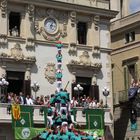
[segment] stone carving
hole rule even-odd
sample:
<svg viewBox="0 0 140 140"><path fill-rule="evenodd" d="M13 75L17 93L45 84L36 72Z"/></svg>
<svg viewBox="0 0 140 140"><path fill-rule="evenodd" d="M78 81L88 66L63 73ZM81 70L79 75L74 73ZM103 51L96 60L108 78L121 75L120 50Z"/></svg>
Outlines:
<svg viewBox="0 0 140 140"><path fill-rule="evenodd" d="M62 28L60 32L61 32L61 35L63 38L67 36L67 18L68 20L67 15L65 12L62 16L63 22L62 20L63 24Z"/></svg>
<svg viewBox="0 0 140 140"><path fill-rule="evenodd" d="M35 24L35 29L36 33L39 33L40 35L39 23L36 19Z"/></svg>
<svg viewBox="0 0 140 140"><path fill-rule="evenodd" d="M63 38L67 36L67 29L68 17L68 13L66 13L63 11L59 11L52 9L43 10L45 9L38 9L37 7L36 11L37 17L35 21L35 29L36 33L40 34L41 35L47 40L52 41L56 41L60 39L61 36ZM45 30L44 25L45 27L44 23L47 18L51 18L55 20L57 24L57 28L55 32L53 33L49 33ZM39 12L40 14L42 10L43 12L43 16L40 15ZM44 15L45 12L45 17Z"/></svg>
<svg viewBox="0 0 140 140"><path fill-rule="evenodd" d="M100 18L97 14L95 17L94 15L94 19L95 29L98 30Z"/></svg>
<svg viewBox="0 0 140 140"><path fill-rule="evenodd" d="M73 27L75 27L76 21L76 13L77 12L73 11L70 13L71 25Z"/></svg>
<svg viewBox="0 0 140 140"><path fill-rule="evenodd" d="M21 48L19 43L14 44L16 45L11 49L11 57L17 60L17 61L20 60L24 59L24 56Z"/></svg>
<svg viewBox="0 0 140 140"><path fill-rule="evenodd" d="M94 62L96 63L92 63L89 55L87 51L84 51L80 57L79 55L79 61L75 60L71 60L69 63L69 65L78 65L86 67L84 66L90 66L94 68L101 68L102 66L102 64L100 63Z"/></svg>
<svg viewBox="0 0 140 140"><path fill-rule="evenodd" d="M94 46L93 49L93 55L100 55L100 47L98 46Z"/></svg>
<svg viewBox="0 0 140 140"><path fill-rule="evenodd" d="M28 56L24 58L27 60L32 61L36 61L36 57L34 56Z"/></svg>
<svg viewBox="0 0 140 140"><path fill-rule="evenodd" d="M89 0L89 1L92 6L92 2L93 3L97 0Z"/></svg>
<svg viewBox="0 0 140 140"><path fill-rule="evenodd" d="M1 3L0 7L1 5L1 11L2 17L5 17L6 16L7 4L7 0L2 0Z"/></svg>
<svg viewBox="0 0 140 140"><path fill-rule="evenodd" d="M91 62L90 57L87 51L84 51L80 57L79 55L80 63L80 64L87 65L91 65Z"/></svg>
<svg viewBox="0 0 140 140"><path fill-rule="evenodd" d="M45 69L45 77L51 85L52 84L55 82L56 78L56 71L55 64L53 63L48 63Z"/></svg>
<svg viewBox="0 0 140 140"><path fill-rule="evenodd" d="M7 35L1 34L0 35L0 45L6 45L7 43Z"/></svg>
<svg viewBox="0 0 140 140"><path fill-rule="evenodd" d="M77 47L76 43L70 43L69 46L69 54L72 55L77 55Z"/></svg>
<svg viewBox="0 0 140 140"><path fill-rule="evenodd" d="M33 48L35 45L34 39L32 38L27 38L26 43L26 47L29 48Z"/></svg>
<svg viewBox="0 0 140 140"><path fill-rule="evenodd" d="M61 35L62 34L58 31L57 33L53 34L49 34L45 31L44 27L41 27L39 32L41 33L46 40L53 41L59 40L59 39Z"/></svg>
<svg viewBox="0 0 140 140"><path fill-rule="evenodd" d="M27 10L28 10L29 18L30 19L32 20L34 16L34 14L35 6L33 4L29 4Z"/></svg>
<svg viewBox="0 0 140 140"><path fill-rule="evenodd" d="M0 55L0 57L8 57L8 54L7 54L3 52L1 52Z"/></svg>

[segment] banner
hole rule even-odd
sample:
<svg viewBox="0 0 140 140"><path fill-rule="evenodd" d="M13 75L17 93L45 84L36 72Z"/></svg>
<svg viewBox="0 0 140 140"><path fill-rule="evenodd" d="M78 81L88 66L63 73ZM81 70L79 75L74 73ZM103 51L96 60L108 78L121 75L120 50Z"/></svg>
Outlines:
<svg viewBox="0 0 140 140"><path fill-rule="evenodd" d="M39 128L25 127L15 127L15 139L18 140L30 140L38 135L46 129L44 128Z"/></svg>
<svg viewBox="0 0 140 140"><path fill-rule="evenodd" d="M102 132L103 132L102 134L104 134L104 132L103 129L104 131L104 110L100 109L87 109L86 111L85 109L86 115L86 129L91 130L91 129L99 131L97 130L100 130Z"/></svg>
<svg viewBox="0 0 140 140"><path fill-rule="evenodd" d="M13 109L12 112L12 124L13 128L18 127L33 127L33 112L34 110L32 106L20 106L20 118L18 119L14 119L13 113Z"/></svg>

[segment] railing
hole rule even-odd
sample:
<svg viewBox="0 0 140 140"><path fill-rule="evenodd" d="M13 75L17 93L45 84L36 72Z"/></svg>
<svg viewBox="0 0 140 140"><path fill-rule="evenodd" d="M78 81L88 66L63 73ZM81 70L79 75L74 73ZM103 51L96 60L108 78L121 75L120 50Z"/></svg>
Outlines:
<svg viewBox="0 0 140 140"><path fill-rule="evenodd" d="M127 102L128 100L128 90L123 90L119 91L115 93L114 94L114 98L113 96L114 100L114 105L124 102Z"/></svg>
<svg viewBox="0 0 140 140"><path fill-rule="evenodd" d="M11 111L9 109L10 104L0 104L0 123L10 123L12 122L11 115ZM35 124L44 124L44 116L41 112L40 114L40 108L43 106L39 106L35 105L33 106L34 108L34 112L33 119ZM83 114L83 112L82 114L83 108L81 107L76 107L77 112L76 115L76 120L79 125L86 125L86 118ZM111 121L111 117L110 110L109 108L104 108L105 113L104 117L105 125L112 125L113 121L112 119Z"/></svg>

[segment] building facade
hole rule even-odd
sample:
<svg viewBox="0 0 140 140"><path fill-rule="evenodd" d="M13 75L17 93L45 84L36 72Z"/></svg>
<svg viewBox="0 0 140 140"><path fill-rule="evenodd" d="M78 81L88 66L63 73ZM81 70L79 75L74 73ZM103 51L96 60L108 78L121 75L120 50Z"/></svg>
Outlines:
<svg viewBox="0 0 140 140"><path fill-rule="evenodd" d="M126 10L129 6L129 2L124 6L127 8L123 8L125 15L121 17L118 16L118 19L112 22L110 30L111 30L111 45L112 51L111 55L112 67L112 91L114 99L114 136L116 140L133 139L139 139L139 107L138 109L139 100L135 100L140 98L136 95L133 100L129 100L128 93L129 88L132 87L132 81L139 82L139 78L140 74L139 69L140 65L139 56L140 47L139 49L140 44L139 42L140 38L139 29L139 20L140 12L134 13L135 14L131 14ZM138 127L135 131L135 135L131 127L132 124L130 120L131 120L131 111L133 107L137 110L137 121ZM119 129L121 125L122 129ZM134 104L137 104L135 107ZM125 2L125 0L121 2Z"/></svg>
<svg viewBox="0 0 140 140"><path fill-rule="evenodd" d="M33 82L36 81L40 84L40 89L37 93L37 96L44 95L49 95L55 92L56 88L56 70L57 64L56 59L57 49L56 45L58 40L63 43L62 54L62 88L67 87L68 92L71 93L71 98L75 94L73 89L75 85L79 83L84 88L82 95L85 95L94 97L98 100L103 99L105 103L105 98L102 93L102 89L107 86L110 90L110 94L108 97L108 104L110 108L112 105L112 88L111 63L110 54L111 50L110 45L110 20L116 16L117 12L110 10L110 4L109 0L98 0L94 1L90 0L50 0L46 0L36 1L30 0L26 1L14 0L0 0L0 41L0 78L4 77L9 83L7 88L7 92L13 92L19 95L19 92L23 92L25 96L28 94L35 96L30 87Z"/></svg>

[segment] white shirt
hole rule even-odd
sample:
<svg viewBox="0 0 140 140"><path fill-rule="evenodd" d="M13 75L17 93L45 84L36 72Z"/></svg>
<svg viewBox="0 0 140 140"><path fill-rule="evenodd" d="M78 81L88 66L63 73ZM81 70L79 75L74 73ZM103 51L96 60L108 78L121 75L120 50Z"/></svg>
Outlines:
<svg viewBox="0 0 140 140"><path fill-rule="evenodd" d="M26 98L26 104L29 105L33 105L33 101L30 97L29 99L27 98Z"/></svg>

